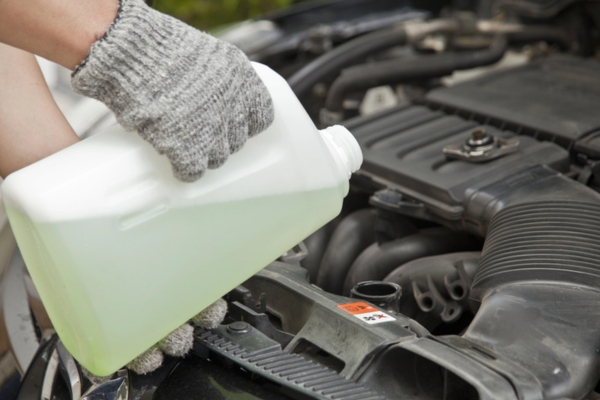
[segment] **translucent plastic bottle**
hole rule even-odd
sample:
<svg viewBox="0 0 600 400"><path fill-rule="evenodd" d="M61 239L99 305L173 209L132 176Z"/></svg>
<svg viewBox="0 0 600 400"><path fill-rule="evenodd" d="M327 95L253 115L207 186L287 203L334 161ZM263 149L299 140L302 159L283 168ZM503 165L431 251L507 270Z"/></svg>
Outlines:
<svg viewBox="0 0 600 400"><path fill-rule="evenodd" d="M219 169L209 171L196 183L182 183L173 178L169 162L135 134L116 126L10 175L1 186L11 225L32 277L61 340L78 361L96 375L106 375L120 368L194 315L265 266L337 215L348 190L350 174L359 168L363 158L358 144L346 129L338 126L318 131L285 81L267 67L255 63L255 68L269 89L275 106L275 121L268 130L250 140Z"/></svg>

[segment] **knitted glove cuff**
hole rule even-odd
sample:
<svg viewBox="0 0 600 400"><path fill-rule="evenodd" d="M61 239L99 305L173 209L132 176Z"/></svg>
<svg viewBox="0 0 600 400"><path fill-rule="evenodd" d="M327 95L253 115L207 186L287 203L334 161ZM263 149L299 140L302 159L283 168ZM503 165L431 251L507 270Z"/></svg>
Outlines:
<svg viewBox="0 0 600 400"><path fill-rule="evenodd" d="M136 107L148 105L165 90L169 91L175 89L177 77L186 72L180 70L179 65L172 65L172 60L181 55L184 51L178 42L190 44L195 43L196 39L190 40L190 34L204 35L177 20L150 8L141 0L122 0L116 18L103 37L93 44L87 57L77 68L73 74L71 82L75 91L81 94L101 101L124 120L119 122L132 129L138 128L128 124L134 121L124 117ZM196 51L203 51L194 46Z"/></svg>
<svg viewBox="0 0 600 400"><path fill-rule="evenodd" d="M117 17L103 38L94 43L87 58L72 75L72 86L76 92L103 102L116 114L117 119L126 129L135 130L159 152L170 158L174 174L179 180L190 181L198 179L206 168L216 168L226 160L229 154L240 149L247 138L267 128L273 120L273 107L268 92L243 53L236 47L197 30L176 19L151 9L141 0L122 0Z"/></svg>

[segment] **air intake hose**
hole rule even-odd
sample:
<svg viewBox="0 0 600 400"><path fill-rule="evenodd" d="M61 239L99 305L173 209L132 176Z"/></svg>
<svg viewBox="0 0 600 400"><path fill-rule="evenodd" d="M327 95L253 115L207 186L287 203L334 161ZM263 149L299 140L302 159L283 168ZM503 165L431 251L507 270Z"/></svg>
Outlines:
<svg viewBox="0 0 600 400"><path fill-rule="evenodd" d="M345 69L339 78L335 80L330 89L327 96L325 107L329 112L342 112L344 99L349 93L374 87L384 85L404 83L413 80L424 80L449 75L456 71L489 65L497 62L503 57L507 47L507 39L500 35L493 39L489 48L482 50L460 53L451 52L427 56L419 56L409 59L395 59L355 66Z"/></svg>
<svg viewBox="0 0 600 400"><path fill-rule="evenodd" d="M600 195L588 188L559 174L555 174L540 181L534 182L510 194L504 194L490 215L490 222L480 263L471 290L471 300L480 308L463 338L521 366L535 376L545 399L571 398L580 399L593 390L600 376Z"/></svg>

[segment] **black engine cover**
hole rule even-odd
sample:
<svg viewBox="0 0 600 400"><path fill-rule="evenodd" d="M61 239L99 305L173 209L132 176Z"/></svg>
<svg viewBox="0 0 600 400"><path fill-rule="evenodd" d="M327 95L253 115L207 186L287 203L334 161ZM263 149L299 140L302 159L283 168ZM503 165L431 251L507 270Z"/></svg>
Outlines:
<svg viewBox="0 0 600 400"><path fill-rule="evenodd" d="M372 197L375 203L406 215L432 220L454 228L463 229L483 235L487 228L484 222L467 216L476 210L488 207L506 191L527 185L549 174L566 173L570 170L572 155L583 153L592 158L596 151L594 137L600 128L600 63L567 56L556 56L517 68L491 74L463 84L431 91L423 105L402 105L375 115L355 118L346 123L361 145L365 160L357 182L381 188L394 188L397 196L390 196L388 192ZM476 163L448 158L442 150L445 146L465 143L473 131L481 129L498 138L519 138L518 151L486 162ZM546 172L536 169L534 174L526 172L541 166Z"/></svg>

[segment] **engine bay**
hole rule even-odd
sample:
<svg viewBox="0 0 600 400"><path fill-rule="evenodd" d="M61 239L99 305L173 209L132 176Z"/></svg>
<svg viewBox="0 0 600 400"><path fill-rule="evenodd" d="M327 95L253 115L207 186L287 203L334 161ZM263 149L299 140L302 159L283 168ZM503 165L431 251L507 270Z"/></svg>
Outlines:
<svg viewBox="0 0 600 400"><path fill-rule="evenodd" d="M255 60L268 64L286 77L313 119L323 126L338 123L348 128L359 142L364 156L363 166L351 179L351 188L341 215L224 297L229 305L228 317L216 331L196 330L193 354L182 360L169 358L158 371L141 377L125 370L103 385L93 385L82 377L75 386L76 362L60 349L56 336L42 344L23 381L19 399L39 398L48 379L53 399L152 399L225 398L366 400L385 399L598 399L597 385L600 378L600 193L600 65L598 48L600 8L597 2L478 1L450 14L431 4L384 2L348 1L345 15L335 13L342 2L334 1L264 18L256 32L244 25L242 48ZM47 373L54 358L54 376ZM310 18L320 12L319 24ZM260 34L264 41L249 40Z"/></svg>
<svg viewBox="0 0 600 400"><path fill-rule="evenodd" d="M328 240L316 234L305 242L310 255L325 247L319 263L307 258L299 262L307 271L277 262L243 285L255 297L266 295L266 313L280 330L294 337L279 343L284 350L333 369L350 381L328 381L301 362L269 371L325 398L443 398L447 399L522 398L551 398L549 392L564 391L559 396L574 397L572 390L589 392L595 385L595 375L585 389L571 381L579 363L592 357L595 339L579 351L569 345L582 322L586 329L596 330L583 321L595 313L586 307L593 280L594 249L583 245L588 240L597 243L594 209L597 195L578 180L587 168L572 162L590 156L588 134L597 130L594 98L580 95L598 82L596 61L585 65L568 56L559 56L457 85L430 91L421 103L404 104L367 117L357 117L344 123L358 139L366 159L361 170L354 178L355 197L368 195L369 206L352 210L332 227ZM361 306L360 298L378 306L382 322L372 323L348 316L343 307ZM282 366L277 357L270 353L249 359L265 369ZM198 341L211 351L222 353L219 342L201 334ZM302 276L308 272L310 281L325 292L312 289ZM387 285L396 283L399 299L388 300L395 288ZM250 321L254 319L241 312L235 321ZM576 117L568 109L583 111L587 118ZM288 283L289 275L296 269L297 277ZM548 88L548 82L557 82L558 88ZM224 337L235 340L235 335L224 333ZM268 298L279 299L271 306Z"/></svg>

